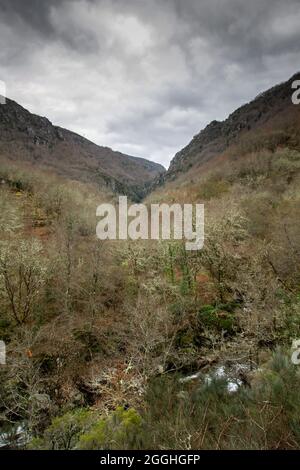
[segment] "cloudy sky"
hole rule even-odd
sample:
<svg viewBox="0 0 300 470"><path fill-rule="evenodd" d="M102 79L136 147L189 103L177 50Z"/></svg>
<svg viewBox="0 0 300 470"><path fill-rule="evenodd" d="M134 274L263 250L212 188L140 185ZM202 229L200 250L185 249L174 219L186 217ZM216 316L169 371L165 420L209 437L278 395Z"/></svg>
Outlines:
<svg viewBox="0 0 300 470"><path fill-rule="evenodd" d="M168 166L170 160L178 150L188 143L195 134L213 119L222 120L237 107L271 86L287 79L300 69L300 0L176 0L0 0L0 80L6 82L8 96L31 111L48 117L53 123L70 129L101 145L106 145L128 154L145 157Z"/></svg>

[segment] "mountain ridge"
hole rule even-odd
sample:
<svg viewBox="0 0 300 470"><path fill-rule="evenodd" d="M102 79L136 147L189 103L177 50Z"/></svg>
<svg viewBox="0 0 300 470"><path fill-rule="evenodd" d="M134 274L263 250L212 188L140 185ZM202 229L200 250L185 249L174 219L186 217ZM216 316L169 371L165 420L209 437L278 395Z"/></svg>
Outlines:
<svg viewBox="0 0 300 470"><path fill-rule="evenodd" d="M200 167L224 152L228 147L237 143L241 137L264 128L272 121L280 116L284 122L286 111L289 115L289 119L293 114L298 122L299 106L293 105L291 98L293 91L291 87L292 82L300 78L300 72L297 72L288 80L274 86L258 95L254 99L238 108L234 111L223 121L212 121L208 125L192 138L192 139L185 147L175 154L166 173L157 177L155 184L160 185L168 181L176 179L180 174L188 172L191 168ZM276 122L274 125L276 129Z"/></svg>
<svg viewBox="0 0 300 470"><path fill-rule="evenodd" d="M0 156L9 160L26 161L39 166L53 169L59 174L73 179L107 186L114 191L126 194L133 199L137 200L141 198L152 179L166 170L162 165L140 157L134 157L111 149L111 148L97 145L84 137L72 131L52 124L50 120L44 117L31 113L13 100L6 99L6 104L0 106Z"/></svg>

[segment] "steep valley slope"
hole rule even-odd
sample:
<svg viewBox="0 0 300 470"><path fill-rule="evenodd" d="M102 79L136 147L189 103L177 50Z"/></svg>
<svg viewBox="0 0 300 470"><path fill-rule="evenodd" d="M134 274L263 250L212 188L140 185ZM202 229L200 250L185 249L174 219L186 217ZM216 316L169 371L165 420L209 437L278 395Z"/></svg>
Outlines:
<svg viewBox="0 0 300 470"><path fill-rule="evenodd" d="M0 106L0 161L7 160L26 162L41 169L50 169L56 173L70 179L94 183L100 186L107 187L115 192L126 194L136 200L140 199L144 194L147 187L153 178L166 170L160 165L142 158L132 157L95 144L75 133L52 124L47 118L34 115L12 100L7 99L6 104Z"/></svg>

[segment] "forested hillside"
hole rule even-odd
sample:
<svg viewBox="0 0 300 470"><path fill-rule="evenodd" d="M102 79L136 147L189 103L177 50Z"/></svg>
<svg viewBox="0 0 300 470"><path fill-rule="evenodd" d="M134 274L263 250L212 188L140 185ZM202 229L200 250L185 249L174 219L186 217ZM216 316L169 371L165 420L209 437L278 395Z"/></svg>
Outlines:
<svg viewBox="0 0 300 470"><path fill-rule="evenodd" d="M35 167L50 170L66 178L89 183L93 183L101 187L106 187L116 192L129 195L134 199L140 199L144 194L151 180L166 170L161 165L145 159L129 156L106 147L100 146L75 133L63 128L54 125L46 118L31 113L12 100L6 98L6 104L0 107L0 163L4 160L15 161Z"/></svg>
<svg viewBox="0 0 300 470"><path fill-rule="evenodd" d="M3 446L45 449L292 449L300 446L299 368L291 362L291 343L300 336L300 128L298 108L268 119L269 124L237 137L227 147L200 165L195 154L191 160L194 170L176 172L147 196L146 203L160 202L205 203L205 245L201 251L187 252L182 241L100 241L95 238L96 206L104 201L115 202L118 195L104 185L75 181L53 171L8 160L0 167L0 229L1 235L0 272L1 313L0 336L7 343L7 366L0 368L0 403ZM177 167L178 156L170 169Z"/></svg>

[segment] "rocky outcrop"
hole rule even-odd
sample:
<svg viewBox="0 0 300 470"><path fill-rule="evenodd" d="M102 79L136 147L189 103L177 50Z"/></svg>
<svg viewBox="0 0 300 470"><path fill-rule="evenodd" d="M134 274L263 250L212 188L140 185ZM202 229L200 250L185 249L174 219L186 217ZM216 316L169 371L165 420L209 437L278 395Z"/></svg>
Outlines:
<svg viewBox="0 0 300 470"><path fill-rule="evenodd" d="M300 73L297 73L288 81L274 87L258 96L251 102L241 107L234 112L224 121L213 121L203 130L199 134L195 135L190 143L175 155L166 174L156 182L160 183L163 181L175 179L179 173L185 172L194 166L199 166L225 151L229 146L237 142L240 137L263 126L271 120L277 115L288 110L294 111L295 105L292 104L291 98L293 91L291 86L293 81L300 79Z"/></svg>
<svg viewBox="0 0 300 470"><path fill-rule="evenodd" d="M48 119L31 113L15 102L7 99L6 104L0 105L0 159L2 158L19 161L26 161L39 166L52 169L59 174L72 179L104 185L119 193L125 194L138 201L143 195L150 182L158 175L162 174L165 170L162 166L146 159L129 156L106 147L99 146L77 134L52 124Z"/></svg>

